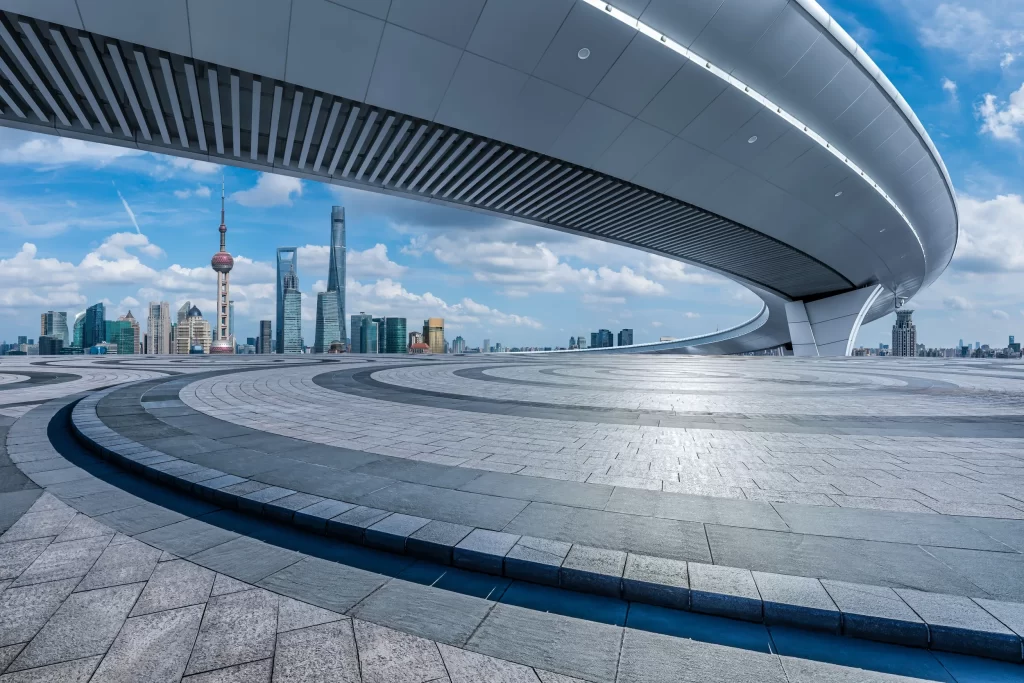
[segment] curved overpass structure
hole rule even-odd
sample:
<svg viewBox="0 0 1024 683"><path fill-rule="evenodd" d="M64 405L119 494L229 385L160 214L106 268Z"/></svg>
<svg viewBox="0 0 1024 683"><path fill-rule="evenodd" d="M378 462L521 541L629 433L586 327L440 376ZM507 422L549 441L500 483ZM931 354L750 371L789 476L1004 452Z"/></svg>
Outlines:
<svg viewBox="0 0 1024 683"><path fill-rule="evenodd" d="M587 0L182 0L0 0L0 124L274 172L466 208L638 248L710 269L745 285L761 297L766 308L736 336L683 340L682 350L727 353L757 350L791 342L797 355L848 354L860 325L892 311L896 297L909 298L940 275L951 259L958 233L957 205L949 176L931 140L909 106L865 53L813 0L618 0L611 4Z"/></svg>

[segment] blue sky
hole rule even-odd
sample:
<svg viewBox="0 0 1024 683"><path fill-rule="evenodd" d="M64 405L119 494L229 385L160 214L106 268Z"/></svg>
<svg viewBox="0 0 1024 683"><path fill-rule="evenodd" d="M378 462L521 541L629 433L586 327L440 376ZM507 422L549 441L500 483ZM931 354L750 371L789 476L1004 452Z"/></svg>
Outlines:
<svg viewBox="0 0 1024 683"><path fill-rule="evenodd" d="M214 279L208 260L217 248L219 182L223 171L228 189L228 249L237 257L232 279L239 337L255 336L259 318L273 318L273 257L276 246L298 246L307 343L312 341L315 292L324 287L331 204L347 206L349 265L348 311L407 316L412 323L432 315L446 317L449 340L461 333L473 347L486 338L508 344L563 345L577 332L632 327L638 342L715 330L739 323L756 313L760 303L741 287L692 267L619 247L470 213L249 171L0 129L0 339L38 335L38 313L51 308L75 313L103 299L115 314L130 309L142 319L147 300L192 301L203 308L213 305ZM1024 178L1020 172L1024 129L1024 4L1014 0L831 0L823 4L868 51L913 106L945 158L960 198L962 234L954 263L937 283L913 300L921 340L930 345L952 345L958 338L1003 344L1007 334L1024 334L1024 303L1020 295L1024 261ZM872 346L889 337L890 319L865 325L857 343ZM134 215L137 228L118 195L119 191Z"/></svg>

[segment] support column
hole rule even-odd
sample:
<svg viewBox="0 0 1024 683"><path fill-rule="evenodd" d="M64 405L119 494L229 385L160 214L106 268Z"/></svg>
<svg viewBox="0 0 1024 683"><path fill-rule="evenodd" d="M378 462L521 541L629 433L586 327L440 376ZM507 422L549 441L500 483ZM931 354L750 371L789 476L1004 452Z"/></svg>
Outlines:
<svg viewBox="0 0 1024 683"><path fill-rule="evenodd" d="M857 335L865 315L884 289L881 285L870 285L859 289L834 296L809 302L797 301L786 303L787 320L795 356L847 356L851 354Z"/></svg>

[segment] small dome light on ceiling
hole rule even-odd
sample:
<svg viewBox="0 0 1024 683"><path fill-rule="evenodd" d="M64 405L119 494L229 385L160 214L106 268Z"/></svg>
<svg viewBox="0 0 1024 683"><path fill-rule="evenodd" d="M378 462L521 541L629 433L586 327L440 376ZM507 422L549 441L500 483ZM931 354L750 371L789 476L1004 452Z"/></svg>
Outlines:
<svg viewBox="0 0 1024 683"><path fill-rule="evenodd" d="M842 196L843 192L844 191L837 191L834 196L838 198L838 197Z"/></svg>
<svg viewBox="0 0 1024 683"><path fill-rule="evenodd" d="M590 56L591 52L588 48L584 47L578 51L577 55L580 60L586 60Z"/></svg>
<svg viewBox="0 0 1024 683"><path fill-rule="evenodd" d="M756 142L758 140L758 136L756 135L752 135L752 136L748 138L747 142L749 143L747 144L752 144Z"/></svg>

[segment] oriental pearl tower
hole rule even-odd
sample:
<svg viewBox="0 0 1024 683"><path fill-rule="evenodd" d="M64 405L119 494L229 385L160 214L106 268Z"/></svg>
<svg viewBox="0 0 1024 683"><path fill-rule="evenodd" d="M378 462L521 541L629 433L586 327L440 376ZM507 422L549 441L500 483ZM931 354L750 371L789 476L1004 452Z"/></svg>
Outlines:
<svg viewBox="0 0 1024 683"><path fill-rule="evenodd" d="M211 266L217 274L217 308L216 319L214 323L214 337L210 349L210 354L235 354L235 342L230 333L231 326L230 322L229 274L233 267L233 258L226 250L226 238L224 181L222 181L220 236L220 250L211 258Z"/></svg>

